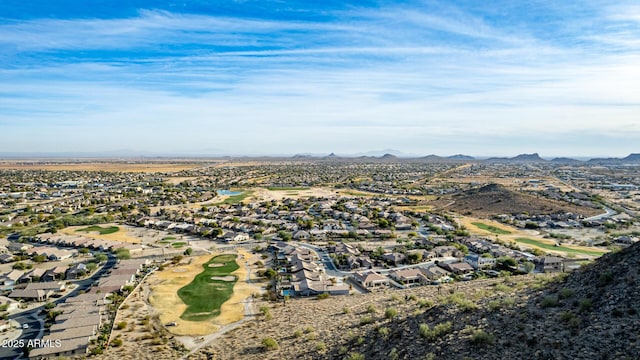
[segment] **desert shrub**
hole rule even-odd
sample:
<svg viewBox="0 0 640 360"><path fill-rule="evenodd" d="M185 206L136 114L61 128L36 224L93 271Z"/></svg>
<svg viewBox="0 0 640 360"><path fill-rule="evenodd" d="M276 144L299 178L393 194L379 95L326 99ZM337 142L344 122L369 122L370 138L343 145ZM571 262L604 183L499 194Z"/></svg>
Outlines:
<svg viewBox="0 0 640 360"><path fill-rule="evenodd" d="M386 338L389 336L390 332L389 328L385 327L382 327L378 329L378 333L381 337Z"/></svg>
<svg viewBox="0 0 640 360"><path fill-rule="evenodd" d="M494 290L507 293L512 291L513 289L510 287L504 284L499 283L494 286Z"/></svg>
<svg viewBox="0 0 640 360"><path fill-rule="evenodd" d="M561 290L560 289L559 295L558 293L560 299L567 299L574 295L574 291L570 289L565 288Z"/></svg>
<svg viewBox="0 0 640 360"><path fill-rule="evenodd" d="M562 311L559 316L561 321L566 323L570 321L571 319L575 318L575 314L573 312L569 311Z"/></svg>
<svg viewBox="0 0 640 360"><path fill-rule="evenodd" d="M515 299L510 297L502 300L502 302L503 306L510 307L514 306L515 304Z"/></svg>
<svg viewBox="0 0 640 360"><path fill-rule="evenodd" d="M116 329L119 330L121 330L125 328L126 328L127 324L127 322L122 321L124 322L120 322L116 325Z"/></svg>
<svg viewBox="0 0 640 360"><path fill-rule="evenodd" d="M377 308L374 306L376 305L370 304L367 308L366 312L369 313L375 313L377 312Z"/></svg>
<svg viewBox="0 0 640 360"><path fill-rule="evenodd" d="M582 299L579 303L579 311L582 312L590 311L593 305L592 300L588 298L584 298L586 299Z"/></svg>
<svg viewBox="0 0 640 360"><path fill-rule="evenodd" d="M367 315L367 316L362 317L360 320L360 325L365 325L370 324L374 322L374 320L372 316Z"/></svg>
<svg viewBox="0 0 640 360"><path fill-rule="evenodd" d="M429 308L433 306L434 305L433 301L426 299L421 299L417 301L419 307L424 308Z"/></svg>
<svg viewBox="0 0 640 360"><path fill-rule="evenodd" d="M346 360L364 360L365 358L363 354L357 352L353 352L349 354L350 355L346 357Z"/></svg>
<svg viewBox="0 0 640 360"><path fill-rule="evenodd" d="M111 340L111 346L115 347L119 347L123 345L123 340L119 338L118 338Z"/></svg>
<svg viewBox="0 0 640 360"><path fill-rule="evenodd" d="M304 332L306 333L310 333L316 330L311 326L307 326L306 328L305 326Z"/></svg>
<svg viewBox="0 0 640 360"><path fill-rule="evenodd" d="M603 286L608 284L612 282L613 278L613 273L609 271L602 273L599 278L599 285Z"/></svg>
<svg viewBox="0 0 640 360"><path fill-rule="evenodd" d="M301 330L297 330L293 333L293 337L296 338L300 338L302 335L303 334Z"/></svg>
<svg viewBox="0 0 640 360"><path fill-rule="evenodd" d="M432 341L441 336L452 331L452 322L445 322L445 323L441 323L437 325L432 328L430 328L428 324L419 324L419 330L420 336L428 340L428 341Z"/></svg>
<svg viewBox="0 0 640 360"><path fill-rule="evenodd" d="M328 299L330 296L330 294L328 293L324 293L317 295L317 299L320 300Z"/></svg>
<svg viewBox="0 0 640 360"><path fill-rule="evenodd" d="M394 308L390 308L392 307L385 309L385 318L390 319L392 319L398 315L398 311Z"/></svg>
<svg viewBox="0 0 640 360"><path fill-rule="evenodd" d="M546 296L541 302L540 306L544 308L559 306L558 305L559 302L557 297L555 296Z"/></svg>
<svg viewBox="0 0 640 360"><path fill-rule="evenodd" d="M495 341L495 336L486 332L483 330L479 329L474 331L471 336L471 341L473 344L478 346L489 345L493 344Z"/></svg>
<svg viewBox="0 0 640 360"><path fill-rule="evenodd" d="M272 338L264 338L262 341L262 345L264 346L266 350L273 350L278 348L278 344L276 340Z"/></svg>
<svg viewBox="0 0 640 360"><path fill-rule="evenodd" d="M326 344L324 342L320 341L321 342L317 342L315 347L316 349L316 351L321 352L325 351L327 348Z"/></svg>
<svg viewBox="0 0 640 360"><path fill-rule="evenodd" d="M348 307L344 307L343 310L343 314L347 314L351 313L351 309Z"/></svg>

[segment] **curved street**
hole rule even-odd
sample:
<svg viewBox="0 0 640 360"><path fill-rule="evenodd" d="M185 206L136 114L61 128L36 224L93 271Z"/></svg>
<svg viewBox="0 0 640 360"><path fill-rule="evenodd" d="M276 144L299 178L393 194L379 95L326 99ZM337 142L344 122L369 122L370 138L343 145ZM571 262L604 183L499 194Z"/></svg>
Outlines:
<svg viewBox="0 0 640 360"><path fill-rule="evenodd" d="M29 340L40 339L44 336L44 318L46 315L43 311L44 305L18 313L10 315L8 319L17 321L22 326L27 323L29 328L23 330L20 336L11 343L16 344L28 344ZM93 283L101 278L116 265L117 261L116 257L112 254L108 254L108 259L104 266L88 278L75 282L78 286L64 297L51 301L52 303L57 304L65 302L67 298L75 296L81 291L85 291L91 287ZM24 355L22 347L7 346L12 344L5 346L0 347L0 359L28 359Z"/></svg>

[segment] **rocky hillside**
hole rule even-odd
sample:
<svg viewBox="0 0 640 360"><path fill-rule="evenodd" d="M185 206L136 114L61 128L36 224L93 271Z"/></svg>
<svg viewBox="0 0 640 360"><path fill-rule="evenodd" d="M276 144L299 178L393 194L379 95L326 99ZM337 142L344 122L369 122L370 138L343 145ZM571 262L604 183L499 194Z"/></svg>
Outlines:
<svg viewBox="0 0 640 360"><path fill-rule="evenodd" d="M640 243L620 252L606 255L590 265L568 275L553 276L542 274L478 280L435 286L422 286L405 290L390 289L365 295L337 296L322 300L314 298L290 300L286 305L263 302L256 304L261 310L253 320L209 343L188 358L195 359L488 359L637 359L640 352Z"/></svg>
<svg viewBox="0 0 640 360"><path fill-rule="evenodd" d="M455 195L443 197L433 204L463 214L472 215L482 217L487 217L498 214L514 214L527 213L532 215L569 212L577 213L587 216L591 216L602 212L602 210L594 208L582 207L566 202L548 199L518 192L497 184L490 184L479 188L466 191Z"/></svg>
<svg viewBox="0 0 640 360"><path fill-rule="evenodd" d="M524 291L510 290L508 284L495 285L498 295L488 296L476 302L461 295L449 295L439 304L425 311L371 328L363 341L357 339L348 343L347 347L363 355L365 359L464 359L530 358L537 359L637 359L640 353L640 243L621 252L604 256L595 263L569 275L546 284L539 283ZM380 327L386 327L389 335L381 336ZM339 358L339 354L334 352L329 358Z"/></svg>

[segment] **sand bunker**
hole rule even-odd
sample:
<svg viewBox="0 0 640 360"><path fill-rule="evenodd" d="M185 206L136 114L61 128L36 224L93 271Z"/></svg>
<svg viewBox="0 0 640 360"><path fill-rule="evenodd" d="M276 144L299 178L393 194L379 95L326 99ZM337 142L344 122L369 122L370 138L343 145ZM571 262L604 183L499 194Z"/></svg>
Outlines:
<svg viewBox="0 0 640 360"><path fill-rule="evenodd" d="M221 277L217 276L211 277L211 280L213 280L229 282L235 281L237 279L233 276L230 275L228 276Z"/></svg>
<svg viewBox="0 0 640 360"><path fill-rule="evenodd" d="M207 266L213 268L217 267L221 267L225 265L226 264L218 263L212 263Z"/></svg>

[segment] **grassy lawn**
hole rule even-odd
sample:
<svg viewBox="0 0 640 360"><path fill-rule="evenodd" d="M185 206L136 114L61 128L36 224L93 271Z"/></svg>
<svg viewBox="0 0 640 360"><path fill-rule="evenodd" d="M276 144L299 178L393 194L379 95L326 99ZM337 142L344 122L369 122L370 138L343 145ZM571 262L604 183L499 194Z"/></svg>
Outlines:
<svg viewBox="0 0 640 360"><path fill-rule="evenodd" d="M267 187L267 190L272 191L295 191L308 190L311 188L307 187Z"/></svg>
<svg viewBox="0 0 640 360"><path fill-rule="evenodd" d="M120 230L119 227L115 226L108 227L104 228L100 226L94 225L88 227L76 230L76 232L98 232L102 235L112 234L117 232Z"/></svg>
<svg viewBox="0 0 640 360"><path fill-rule="evenodd" d="M539 241L527 238L516 238L515 240L516 242L534 246L544 249L556 251L560 251L568 253L580 254L594 256L600 256L606 253L606 251L591 250L587 250L579 249L563 246L557 246Z"/></svg>
<svg viewBox="0 0 640 360"><path fill-rule="evenodd" d="M174 240L177 238L172 236L168 236L161 239L164 241L169 241Z"/></svg>
<svg viewBox="0 0 640 360"><path fill-rule="evenodd" d="M215 205L227 204L232 205L238 204L253 194L253 191L249 190L237 195L229 196L228 198L221 202L214 204Z"/></svg>
<svg viewBox="0 0 640 360"><path fill-rule="evenodd" d="M157 242L159 244L165 245L170 243L170 241L166 240L162 240Z"/></svg>
<svg viewBox="0 0 640 360"><path fill-rule="evenodd" d="M178 295L188 307L181 316L181 319L189 321L202 321L220 315L220 308L223 303L232 297L233 287L237 280L229 281L212 280L211 277L217 276L220 277L228 276L233 272L239 268L235 260L237 256L229 254L222 254L214 257L203 265L204 271L196 276L192 282L184 287L178 290ZM215 267L209 267L210 264L223 264L223 266Z"/></svg>
<svg viewBox="0 0 640 360"><path fill-rule="evenodd" d="M170 245L174 248L180 248L186 245L186 242L175 242Z"/></svg>
<svg viewBox="0 0 640 360"><path fill-rule="evenodd" d="M503 235L511 234L511 232L506 230L501 229L494 226L485 224L480 222L472 222L473 225L483 230L489 231L490 232L494 234Z"/></svg>

